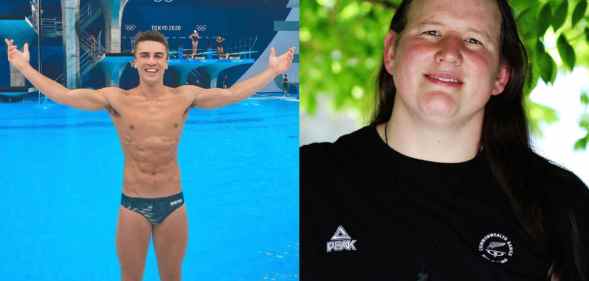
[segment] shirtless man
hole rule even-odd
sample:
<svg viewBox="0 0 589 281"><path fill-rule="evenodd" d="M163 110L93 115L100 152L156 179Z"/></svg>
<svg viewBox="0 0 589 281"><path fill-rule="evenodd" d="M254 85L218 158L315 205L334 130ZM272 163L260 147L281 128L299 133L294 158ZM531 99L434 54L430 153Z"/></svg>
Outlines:
<svg viewBox="0 0 589 281"><path fill-rule="evenodd" d="M116 127L125 156L123 192L116 237L116 244L123 281L134 281L142 279L149 241L153 238L161 281L180 281L182 263L187 243L187 217L180 185L180 177L177 159L177 148L184 123L192 107L214 108L247 98L291 66L294 52L292 48L278 57L273 48L269 57L268 68L256 76L236 84L227 89L205 89L190 85L171 88L163 85L164 73L168 66L168 47L166 39L158 32L149 31L138 34L134 45L132 67L137 69L140 81L138 86L127 91L116 87L108 87L97 90L89 89L68 89L35 70L29 63L29 50L26 42L21 52L14 44L13 40L5 39L9 62L21 72L38 89L55 102L86 110L107 109Z"/></svg>

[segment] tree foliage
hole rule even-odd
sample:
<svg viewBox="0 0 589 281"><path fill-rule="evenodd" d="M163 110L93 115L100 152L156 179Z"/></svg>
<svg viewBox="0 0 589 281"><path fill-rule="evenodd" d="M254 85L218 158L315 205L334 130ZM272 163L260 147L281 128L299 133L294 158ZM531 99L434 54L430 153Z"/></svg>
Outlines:
<svg viewBox="0 0 589 281"><path fill-rule="evenodd" d="M302 24L300 32L302 64L300 69L302 78L301 107L306 113L313 114L317 108L317 96L326 95L331 96L335 110L357 110L365 123L371 115L374 105L376 76L382 59L383 40L395 9L401 0L310 0L301 2L301 20ZM558 73L570 72L576 67L589 67L589 13L587 0L542 0L538 1L520 0L511 0L520 35L529 54L530 73L525 88L527 113L530 119L532 133L541 135L540 124L558 121L557 115L553 108L535 103L530 98L530 94L540 80L550 85L554 82ZM589 114L586 110L579 120L579 126L585 129L586 135L576 142L575 149L586 149L589 142ZM587 108L589 104L589 96L584 92L580 101Z"/></svg>

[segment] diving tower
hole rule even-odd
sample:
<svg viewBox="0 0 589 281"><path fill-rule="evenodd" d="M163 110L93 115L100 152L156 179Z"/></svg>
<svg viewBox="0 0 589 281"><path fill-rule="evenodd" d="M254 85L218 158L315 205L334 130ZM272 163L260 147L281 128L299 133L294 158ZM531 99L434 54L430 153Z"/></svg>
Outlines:
<svg viewBox="0 0 589 281"><path fill-rule="evenodd" d="M126 6L129 0L100 0L100 4L104 15L105 24L104 22L105 31L106 51L112 53L121 53L121 32L122 18L125 6Z"/></svg>
<svg viewBox="0 0 589 281"><path fill-rule="evenodd" d="M299 68L299 56L300 52L299 43L299 15L300 5L299 0L289 0L286 7L291 9L286 18L282 21L274 21L274 29L277 33L257 60L241 77L238 81L242 81L250 78L256 74L262 71L267 67L269 54L272 47L276 48L277 55L281 54L291 47L295 47L296 48L292 66L286 73L288 76L289 84L298 88L299 82L298 70ZM277 76L273 83L270 83L259 92L282 92L282 76Z"/></svg>

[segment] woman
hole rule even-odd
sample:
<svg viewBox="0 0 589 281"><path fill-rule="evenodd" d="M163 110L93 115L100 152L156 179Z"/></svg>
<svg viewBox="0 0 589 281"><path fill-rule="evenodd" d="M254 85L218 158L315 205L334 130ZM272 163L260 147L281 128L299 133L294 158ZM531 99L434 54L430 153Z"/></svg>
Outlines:
<svg viewBox="0 0 589 281"><path fill-rule="evenodd" d="M200 37L199 32L198 34L197 30L193 30L193 33L188 37L191 39L192 47L192 51L191 58L193 59L196 57L198 49L198 45Z"/></svg>
<svg viewBox="0 0 589 281"><path fill-rule="evenodd" d="M301 148L301 280L588 280L589 212L589 193L586 186L573 174L550 163L533 152L530 147L522 93L527 67L526 52L518 36L511 9L506 1L440 0L402 1L392 20L389 34L385 38L384 58L378 80L379 94L376 115L370 125L330 143L312 144Z"/></svg>

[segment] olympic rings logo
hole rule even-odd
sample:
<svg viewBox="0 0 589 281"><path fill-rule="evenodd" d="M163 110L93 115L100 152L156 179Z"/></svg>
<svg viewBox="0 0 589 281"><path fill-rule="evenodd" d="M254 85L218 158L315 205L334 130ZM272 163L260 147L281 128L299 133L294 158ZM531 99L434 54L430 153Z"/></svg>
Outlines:
<svg viewBox="0 0 589 281"><path fill-rule="evenodd" d="M195 30L197 30L199 32L203 32L207 30L207 25L195 25Z"/></svg>
<svg viewBox="0 0 589 281"><path fill-rule="evenodd" d="M172 0L153 0L154 3L161 3L162 1L166 3L170 3L174 1Z"/></svg>
<svg viewBox="0 0 589 281"><path fill-rule="evenodd" d="M131 24L127 24L126 26L125 24L125 30L128 31L134 31L136 29L136 25Z"/></svg>

